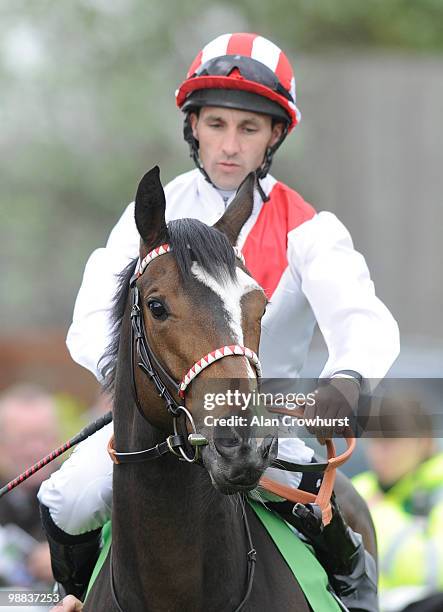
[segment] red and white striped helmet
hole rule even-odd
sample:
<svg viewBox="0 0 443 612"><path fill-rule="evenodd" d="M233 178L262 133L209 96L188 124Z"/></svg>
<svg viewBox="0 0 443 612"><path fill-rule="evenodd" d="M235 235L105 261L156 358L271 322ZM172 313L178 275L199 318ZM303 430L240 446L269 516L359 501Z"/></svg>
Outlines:
<svg viewBox="0 0 443 612"><path fill-rule="evenodd" d="M272 109L276 109L288 122L288 131L291 131L300 120L301 116L296 104L296 91L294 75L287 56L272 42L261 36L249 33L222 34L206 45L198 54L190 66L186 78L176 92L176 102L178 107L184 111L188 110L190 106L196 106L194 92L209 90L217 95L217 90L227 90L249 92L251 100L260 98L264 104L263 108L252 103L250 110L272 115L277 115ZM221 92L218 98L213 96L210 105L235 107L233 102L228 103ZM238 108L245 108L244 104Z"/></svg>

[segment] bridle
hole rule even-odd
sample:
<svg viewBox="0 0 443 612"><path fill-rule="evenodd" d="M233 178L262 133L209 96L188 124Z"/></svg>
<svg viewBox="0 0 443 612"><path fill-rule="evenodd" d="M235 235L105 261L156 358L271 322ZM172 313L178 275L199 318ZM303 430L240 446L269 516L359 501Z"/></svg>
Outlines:
<svg viewBox="0 0 443 612"><path fill-rule="evenodd" d="M197 432L192 415L185 405L185 393L188 386L202 370L218 360L228 356L238 355L246 357L255 367L257 378L261 378L261 365L255 352L241 345L231 345L218 348L205 355L191 367L180 382L176 381L158 360L151 348L145 331L137 281L154 259L171 251L169 244L163 244L149 252L141 261L137 270L129 282L132 295L131 320L131 376L133 397L137 408L142 417L149 422L142 409L138 396L135 375L135 354L138 367L151 379L164 402L168 412L172 416L174 433L158 444L145 450L129 452L117 452L114 448L114 440L113 435L108 445L108 451L114 464L142 462L159 458L171 452L185 462L200 464L200 447L209 443L206 437ZM279 460L274 464L278 467L295 472L323 472L325 475L317 495L282 485L264 476L259 483L269 491L296 503L294 510L301 505L304 512L304 520L311 521L314 526L329 523L332 517L332 512L330 500L334 487L336 468L347 460L355 448L355 438L346 438L347 450L337 457L332 439L326 441L328 457L326 462L306 464L291 463ZM247 563L247 587L244 597L234 612L241 612L249 597L252 590L256 560L256 551L253 545L249 525L243 500L240 498L248 544ZM119 603L115 589L111 551L110 566L111 594L115 605L119 612L124 612ZM269 412L294 415L294 412L283 408L268 408ZM244 264L244 259L239 249L233 247L237 258ZM180 398L181 404L172 395L169 388ZM179 420L184 420L181 428L185 433L180 433ZM189 446L194 454L189 455ZM189 434L187 424L188 422L191 430Z"/></svg>
<svg viewBox="0 0 443 612"><path fill-rule="evenodd" d="M191 463L200 462L200 447L209 444L207 438L197 432L192 415L185 405L185 393L188 386L198 375L201 371L216 361L229 356L244 356L252 363L256 370L257 378L261 378L261 366L258 357L254 351L241 345L229 345L217 348L199 359L184 375L181 382L177 382L156 357L151 348L145 331L141 301L137 281L154 259L171 251L170 244L164 244L152 250L141 260L137 270L130 281L131 299L131 381L134 400L140 415L149 422L140 404L135 377L135 363L145 373L155 386L159 396L163 399L168 412L172 417L174 433L158 444L145 450L128 452L117 452L114 448L114 438L113 435L107 447L111 458L115 464L142 462L159 458L168 453L176 455L179 459ZM251 593L255 570L256 552L252 542L251 534L243 499L240 499L248 545L247 562L247 584L246 593L234 612L241 612ZM114 580L111 551L110 568L111 592L113 601L119 612L123 612L117 597ZM186 435L180 432L179 419L184 419L182 430L188 432L187 422L192 430ZM244 259L239 249L233 247L237 258L244 264ZM180 404L171 393L170 387L181 400ZM188 454L190 446L193 454Z"/></svg>
<svg viewBox="0 0 443 612"><path fill-rule="evenodd" d="M114 463L132 463L155 459L169 452L188 462L193 463L199 460L199 448L209 443L207 439L196 431L195 423L191 414L185 405L185 391L201 371L216 361L229 356L244 356L252 363L256 370L257 378L261 378L262 370L257 354L252 350L241 345L228 345L220 347L203 356L186 372L181 381L177 382L156 357L150 346L145 330L139 290L137 286L137 281L152 261L158 257L171 251L169 244L163 244L149 252L141 261L137 270L129 282L132 296L131 319L131 371L132 391L137 409L144 420L148 420L141 406L138 395L135 377L135 354L136 364L154 384L159 395L163 400L168 412L172 417L174 434L167 437L165 441L151 448L134 452L118 452L114 450L112 437L108 450ZM189 423L191 431L187 436L179 433L179 420L182 416ZM239 249L233 247L236 256L244 263L244 259ZM174 390L175 394L182 400L180 404L171 393L170 388ZM193 449L193 455L189 456L186 451L190 445Z"/></svg>

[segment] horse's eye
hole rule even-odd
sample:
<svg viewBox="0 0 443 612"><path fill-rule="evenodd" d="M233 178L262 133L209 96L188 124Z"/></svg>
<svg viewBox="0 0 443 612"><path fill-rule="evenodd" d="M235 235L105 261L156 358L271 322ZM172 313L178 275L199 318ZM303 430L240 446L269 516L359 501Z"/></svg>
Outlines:
<svg viewBox="0 0 443 612"><path fill-rule="evenodd" d="M167 312L165 307L163 303L158 300L153 299L148 301L148 307L150 311L154 318L158 319L163 320L167 318Z"/></svg>

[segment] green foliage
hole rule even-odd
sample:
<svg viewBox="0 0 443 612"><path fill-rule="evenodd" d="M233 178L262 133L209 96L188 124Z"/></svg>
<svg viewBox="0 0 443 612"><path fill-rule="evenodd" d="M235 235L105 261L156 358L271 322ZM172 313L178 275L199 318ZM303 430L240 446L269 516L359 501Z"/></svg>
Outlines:
<svg viewBox="0 0 443 612"><path fill-rule="evenodd" d="M419 51L441 51L443 47L443 38L441 34L441 24L443 20L443 3L439 0L277 0L271 2L257 2L253 0L245 0L240 3L254 29L269 35L278 33L278 40L298 50L319 52L334 48L356 47L361 48L390 48Z"/></svg>

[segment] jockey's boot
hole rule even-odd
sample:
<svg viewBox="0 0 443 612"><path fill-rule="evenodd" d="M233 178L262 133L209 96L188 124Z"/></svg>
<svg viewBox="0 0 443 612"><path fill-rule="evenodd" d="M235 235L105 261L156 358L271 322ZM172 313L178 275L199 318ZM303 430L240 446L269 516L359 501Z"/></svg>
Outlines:
<svg viewBox="0 0 443 612"><path fill-rule="evenodd" d="M97 561L100 552L101 534L101 529L94 530L80 535L70 535L59 528L53 521L48 508L40 503L40 510L42 523L49 545L51 557L51 564L54 578L63 588L66 594L71 594L78 598L83 600L93 570Z"/></svg>
<svg viewBox="0 0 443 612"><path fill-rule="evenodd" d="M377 581L377 573L375 561L371 555L365 550L362 540L361 535L353 531L347 524L333 496L331 500L332 516L331 522L327 526L322 526L320 508L314 504L298 504L294 506L289 502L278 502L270 504L286 521L293 525L314 549L316 556L328 575L330 583L338 597L351 612L378 612Z"/></svg>

